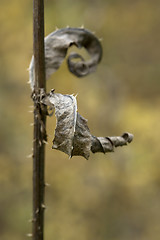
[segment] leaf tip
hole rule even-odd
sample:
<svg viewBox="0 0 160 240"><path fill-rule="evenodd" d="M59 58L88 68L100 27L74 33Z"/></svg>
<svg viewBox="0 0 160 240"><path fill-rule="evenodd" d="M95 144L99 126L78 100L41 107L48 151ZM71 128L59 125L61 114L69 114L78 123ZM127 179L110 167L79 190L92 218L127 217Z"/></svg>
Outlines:
<svg viewBox="0 0 160 240"><path fill-rule="evenodd" d="M123 138L127 141L125 142L131 143L134 137L134 135L130 133L126 132L122 134L122 138Z"/></svg>

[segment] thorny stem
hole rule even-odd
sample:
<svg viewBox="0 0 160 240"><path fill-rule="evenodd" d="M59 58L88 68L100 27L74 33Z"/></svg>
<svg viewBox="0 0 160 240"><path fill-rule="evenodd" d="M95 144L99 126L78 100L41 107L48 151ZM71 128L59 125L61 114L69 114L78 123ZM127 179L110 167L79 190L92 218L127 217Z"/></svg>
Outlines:
<svg viewBox="0 0 160 240"><path fill-rule="evenodd" d="M44 92L46 87L45 76L44 51L44 4L43 0L33 0L33 47L35 67L35 76L34 99L33 97L34 105L34 126L33 161L33 223L32 234L33 240L43 240L44 236L44 185L45 187L44 181L45 149L45 145L44 140L46 140L45 125L46 127L46 113L45 108L41 103L40 105L39 100L40 92L43 88Z"/></svg>

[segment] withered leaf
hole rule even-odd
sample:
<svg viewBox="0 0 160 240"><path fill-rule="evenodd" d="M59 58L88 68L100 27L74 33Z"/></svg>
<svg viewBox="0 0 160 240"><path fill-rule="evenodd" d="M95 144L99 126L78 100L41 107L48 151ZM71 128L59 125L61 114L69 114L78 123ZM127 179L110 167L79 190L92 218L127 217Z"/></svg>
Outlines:
<svg viewBox="0 0 160 240"><path fill-rule="evenodd" d="M57 123L55 131L55 135L52 148L62 151L69 155L71 157L76 155L78 156L82 156L88 159L90 155L90 151L94 152L92 153L101 152L105 153L108 152L113 152L115 147L126 145L126 144L131 142L133 138L133 135L129 133L125 133L120 137L98 137L92 136L89 129L87 124L87 120L80 115L77 111L77 105L76 98L72 95L63 95L58 93L54 93L54 91L52 91L42 99L42 103L47 105L55 109L55 114L57 119Z"/></svg>
<svg viewBox="0 0 160 240"><path fill-rule="evenodd" d="M125 132L127 133L122 134L122 136L103 137L98 137L92 136L92 143L91 150L93 153L100 152L106 153L107 152L113 152L115 147L126 145L132 141L133 139L133 135L129 133Z"/></svg>
<svg viewBox="0 0 160 240"><path fill-rule="evenodd" d="M52 91L48 94L42 94L43 98L40 98L42 103L47 105L55 109L55 113L57 120L54 139L52 148L62 151L70 156L80 155L88 159L91 151L94 153L98 152L102 152L104 153L113 151L115 146L116 147L125 145L133 140L133 135L126 133L119 137L96 137L91 135L87 124L87 120L80 115L77 111L77 105L76 98L72 95L63 95ZM94 71L95 71L97 65L100 61L102 57L102 48L100 43L93 33L83 28L65 28L56 31L48 35L45 39L45 60L46 80L58 69L66 56L68 48L73 45L79 48L84 47L90 55L90 59L85 61L85 59L80 55L76 53L71 53L67 60L69 70L78 77L82 77ZM30 73L30 83L32 91L34 92L35 85L34 66L34 58L33 56L29 67Z"/></svg>
<svg viewBox="0 0 160 240"><path fill-rule="evenodd" d="M69 155L71 157L75 155L79 155L84 156L87 160L89 157L91 145L91 135L89 131L89 129L87 125L87 120L82 117L78 112L77 114L77 103L76 98L72 95L63 95L58 93L54 93L53 89L51 92L42 99L42 103L47 105L53 108L55 108L55 113L57 120L57 122L55 131L55 135L52 148L55 149L62 151Z"/></svg>
<svg viewBox="0 0 160 240"><path fill-rule="evenodd" d="M71 53L67 61L69 70L78 77L82 77L87 75L95 70L97 65L100 61L102 57L102 49L101 45L99 41L94 34L87 30L82 28L65 28L54 31L45 38L45 61L46 79L48 79L60 66L66 56L68 48L73 45L79 48L85 47L91 58L92 59L85 61L82 56L76 53ZM34 65L34 58L33 56L29 67L30 81L31 88L33 91L35 86ZM79 59L79 61L74 61L75 59Z"/></svg>
<svg viewBox="0 0 160 240"><path fill-rule="evenodd" d="M70 156L71 156L72 151L73 147L73 140L76 126L77 112L77 105L76 98L72 95L63 95L58 93L54 93L54 91L51 91L49 95L42 99L42 102L47 105L53 108L55 108L55 113L57 120L57 122L55 132L55 137L53 141L53 145L52 148L63 151L64 152Z"/></svg>
<svg viewBox="0 0 160 240"><path fill-rule="evenodd" d="M91 143L92 137L89 130L87 123L87 120L84 118L78 113L77 112L77 116L76 127L74 136L73 147L72 154L71 156L77 155L78 156L82 156L88 159L90 155Z"/></svg>

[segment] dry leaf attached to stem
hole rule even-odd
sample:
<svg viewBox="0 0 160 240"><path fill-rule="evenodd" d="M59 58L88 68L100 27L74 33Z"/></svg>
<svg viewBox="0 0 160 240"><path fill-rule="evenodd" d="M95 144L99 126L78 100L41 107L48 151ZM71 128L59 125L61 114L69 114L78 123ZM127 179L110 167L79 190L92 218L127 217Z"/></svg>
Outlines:
<svg viewBox="0 0 160 240"><path fill-rule="evenodd" d="M85 29L81 28L63 28L65 29L60 29L48 35L45 39L45 58L46 80L59 68L63 61L66 56L68 48L74 45L79 48L85 47L91 58L92 59L85 61L82 56L76 53L71 53L69 56L67 61L69 70L78 77L83 77L96 70L96 66L100 61L102 57L102 48L100 43L93 33ZM32 57L31 62L29 68L30 80L29 80L32 91L33 91L35 86L34 65L34 57ZM78 59L80 61L73 61Z"/></svg>
<svg viewBox="0 0 160 240"><path fill-rule="evenodd" d="M56 94L52 89L50 93L43 97L42 103L51 107L55 109L55 113L57 120L56 128L55 131L55 135L52 148L65 152L70 157L77 155L82 156L88 159L90 155L90 151L94 152L92 153L101 152L105 153L108 152L113 152L115 147L126 145L132 141L133 135L129 133L125 133L120 137L96 137L91 134L89 128L87 124L87 120L80 115L77 111L77 103L76 98L72 95L64 95L57 93Z"/></svg>
<svg viewBox="0 0 160 240"><path fill-rule="evenodd" d="M90 151L94 153L99 152L113 152L115 147L126 145L132 141L133 135L129 133L125 133L119 137L95 137L90 132L87 124L87 120L80 115L77 111L77 104L76 97L72 95L63 95L59 93L55 93L52 89L49 94L45 94L41 88L43 94L40 95L41 103L50 106L51 109L55 109L55 113L57 120L54 139L52 148L62 151L71 157L77 155L84 156L87 160L90 155ZM93 33L85 29L79 28L65 28L56 31L48 35L45 39L45 58L46 80L58 69L66 56L68 48L73 45L79 48L85 47L91 58L89 60L85 61L83 57L76 53L71 53L67 60L69 70L78 77L83 77L96 70L96 66L100 61L102 57L102 48L100 43ZM30 84L33 93L35 89L34 62L34 58L33 56L29 67L30 73ZM78 59L80 61L74 61Z"/></svg>

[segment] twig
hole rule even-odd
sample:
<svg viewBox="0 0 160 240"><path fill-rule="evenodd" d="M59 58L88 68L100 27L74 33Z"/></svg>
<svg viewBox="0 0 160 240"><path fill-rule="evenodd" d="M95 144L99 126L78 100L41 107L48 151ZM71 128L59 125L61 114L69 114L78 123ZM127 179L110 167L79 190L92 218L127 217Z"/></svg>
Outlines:
<svg viewBox="0 0 160 240"><path fill-rule="evenodd" d="M39 103L40 92L43 88L45 92L46 85L45 80L45 75L44 52L44 4L43 0L34 0L33 3L33 45L35 70L34 75L35 73L34 99L33 97L34 105L34 124L33 159L33 220L34 218L33 225L32 234L33 240L43 240L44 230L44 208L42 207L44 204L44 175L45 145L43 142L46 138L46 133L41 129L45 129L46 123L46 114L45 107Z"/></svg>

